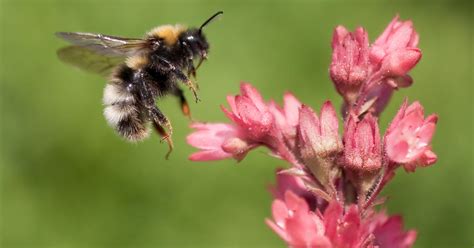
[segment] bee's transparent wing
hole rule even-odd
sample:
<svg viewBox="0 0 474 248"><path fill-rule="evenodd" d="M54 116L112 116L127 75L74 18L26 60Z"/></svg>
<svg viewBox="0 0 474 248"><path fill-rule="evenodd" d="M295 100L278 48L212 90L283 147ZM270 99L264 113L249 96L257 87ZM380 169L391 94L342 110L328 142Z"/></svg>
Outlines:
<svg viewBox="0 0 474 248"><path fill-rule="evenodd" d="M148 42L142 39L128 38L118 37L100 34L87 33L69 32L59 32L55 35L65 40L76 46L82 47L90 50L102 55L111 56L130 56L142 52L148 48Z"/></svg>
<svg viewBox="0 0 474 248"><path fill-rule="evenodd" d="M89 49L80 46L76 46L69 46L59 49L57 52L59 59L65 63L79 68L85 71L90 72L97 73L103 76L109 75L113 68L119 64L123 62L125 57L117 56L108 56L101 54Z"/></svg>
<svg viewBox="0 0 474 248"><path fill-rule="evenodd" d="M124 61L126 57L135 55L148 50L148 43L146 40L131 38L118 37L100 34L68 32L59 32L55 35L69 42L74 45L59 49L57 53L61 61L87 71L97 73L106 76L115 66Z"/></svg>

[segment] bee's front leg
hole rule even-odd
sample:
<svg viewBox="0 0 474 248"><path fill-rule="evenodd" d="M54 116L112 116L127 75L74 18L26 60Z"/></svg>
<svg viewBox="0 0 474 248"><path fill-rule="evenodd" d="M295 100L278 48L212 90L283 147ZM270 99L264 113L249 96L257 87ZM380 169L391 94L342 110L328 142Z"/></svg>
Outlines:
<svg viewBox="0 0 474 248"><path fill-rule="evenodd" d="M195 80L194 83L196 87L197 90L199 90L199 85L196 79L196 71L197 69L195 68L192 60L188 61L188 63L187 76L190 77L192 76Z"/></svg>
<svg viewBox="0 0 474 248"><path fill-rule="evenodd" d="M195 99L196 102L200 101L200 100L197 94L197 89L193 81L188 78L182 71L171 63L171 62L164 58L158 55L152 55L153 61L155 61L154 63L154 67L159 70L166 73L172 73L178 80L182 82L193 92Z"/></svg>
<svg viewBox="0 0 474 248"><path fill-rule="evenodd" d="M183 72L179 70L178 70L173 71L173 72L177 79L182 82L192 91L196 102L199 102L200 100L200 99L197 93L197 89L196 86L193 81L188 78Z"/></svg>

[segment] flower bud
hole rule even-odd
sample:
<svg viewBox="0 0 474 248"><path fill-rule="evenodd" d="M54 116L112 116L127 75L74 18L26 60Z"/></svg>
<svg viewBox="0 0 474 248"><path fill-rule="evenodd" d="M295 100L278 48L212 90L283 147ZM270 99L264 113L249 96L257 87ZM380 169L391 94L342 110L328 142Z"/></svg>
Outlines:
<svg viewBox="0 0 474 248"><path fill-rule="evenodd" d="M335 155L342 150L342 144L338 132L338 122L335 110L329 101L322 106L320 118L314 113L312 109L304 105L300 108L299 124L297 128L297 134L296 145L300 161L311 171L313 175L330 193L334 193L333 178L337 173L337 169L333 166Z"/></svg>
<svg viewBox="0 0 474 248"><path fill-rule="evenodd" d="M350 116L346 124L344 136L344 165L348 168L362 172L371 172L378 171L382 166L382 161L380 137L377 119L370 114L367 114L361 121L357 122L356 117Z"/></svg>
<svg viewBox="0 0 474 248"><path fill-rule="evenodd" d="M353 102L357 96L360 87L367 77L368 71L368 36L364 29L359 27L353 32L348 32L343 26L339 26L334 30L332 45L333 50L332 57L332 62L330 68L330 76L338 92L349 102Z"/></svg>
<svg viewBox="0 0 474 248"><path fill-rule="evenodd" d="M325 157L332 155L342 150L342 146L338 131L338 121L336 113L330 101L326 101L321 110L320 118L316 115L310 107L303 105L300 110L299 124L298 129L298 144L303 152L314 154L314 156ZM301 154L306 157L311 154Z"/></svg>
<svg viewBox="0 0 474 248"><path fill-rule="evenodd" d="M371 63L376 64L380 64L385 57L391 53L395 53L402 49L409 48L416 48L418 44L419 37L413 26L412 21L399 21L399 16L397 15L391 22L380 36L376 40L372 46L370 50L370 59Z"/></svg>
<svg viewBox="0 0 474 248"><path fill-rule="evenodd" d="M378 38L370 48L369 54L371 69L377 76L377 78L384 77L400 77L404 76L417 64L421 57L421 52L417 47L419 39L411 21L398 21L399 17L397 15Z"/></svg>
<svg viewBox="0 0 474 248"><path fill-rule="evenodd" d="M399 21L398 14L391 22L380 36L376 40L369 50L369 61L371 74L367 80L367 87L365 99L375 99L374 108L370 111L376 116L384 109L395 89L407 87L411 85L413 81L408 74L416 65L422 57L421 51L417 48L419 37L413 26L412 21Z"/></svg>

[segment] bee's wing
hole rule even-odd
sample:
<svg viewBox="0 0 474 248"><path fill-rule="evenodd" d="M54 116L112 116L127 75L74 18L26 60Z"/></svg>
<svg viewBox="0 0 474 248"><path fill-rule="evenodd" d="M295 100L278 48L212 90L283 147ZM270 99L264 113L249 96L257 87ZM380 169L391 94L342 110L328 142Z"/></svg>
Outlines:
<svg viewBox="0 0 474 248"><path fill-rule="evenodd" d="M148 42L142 39L128 38L118 37L100 34L87 33L67 32L59 32L55 34L61 38L69 42L74 45L88 49L93 51L99 54L109 56L130 56L146 50L148 47Z"/></svg>
<svg viewBox="0 0 474 248"><path fill-rule="evenodd" d="M112 69L117 65L123 62L125 57L121 56L107 56L96 52L87 48L82 47L73 45L62 48L57 51L58 56L60 60L66 63L74 66L86 71L101 74L99 75L105 76L109 75Z"/></svg>

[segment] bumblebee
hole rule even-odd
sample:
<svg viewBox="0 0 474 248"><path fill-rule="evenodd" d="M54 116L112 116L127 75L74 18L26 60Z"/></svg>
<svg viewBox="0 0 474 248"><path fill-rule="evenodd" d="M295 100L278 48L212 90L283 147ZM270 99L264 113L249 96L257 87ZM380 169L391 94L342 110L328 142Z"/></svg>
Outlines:
<svg viewBox="0 0 474 248"><path fill-rule="evenodd" d="M206 20L199 28L187 28L181 25L165 25L154 28L142 39L126 38L100 34L72 32L59 32L55 34L73 45L58 49L58 57L64 62L85 70L101 74L109 77L103 96L104 116L110 126L116 130L119 135L130 141L139 141L149 136L150 130L149 126L150 122L159 135L169 144L168 156L173 147L172 138L172 127L168 119L157 106L155 102L157 98L170 94L178 97L183 114L190 117L190 110L182 90L179 85L180 81L193 92L196 102L198 102L197 85L190 79L196 77L196 71L203 61L207 59L209 45L202 29L223 12L219 11Z"/></svg>

